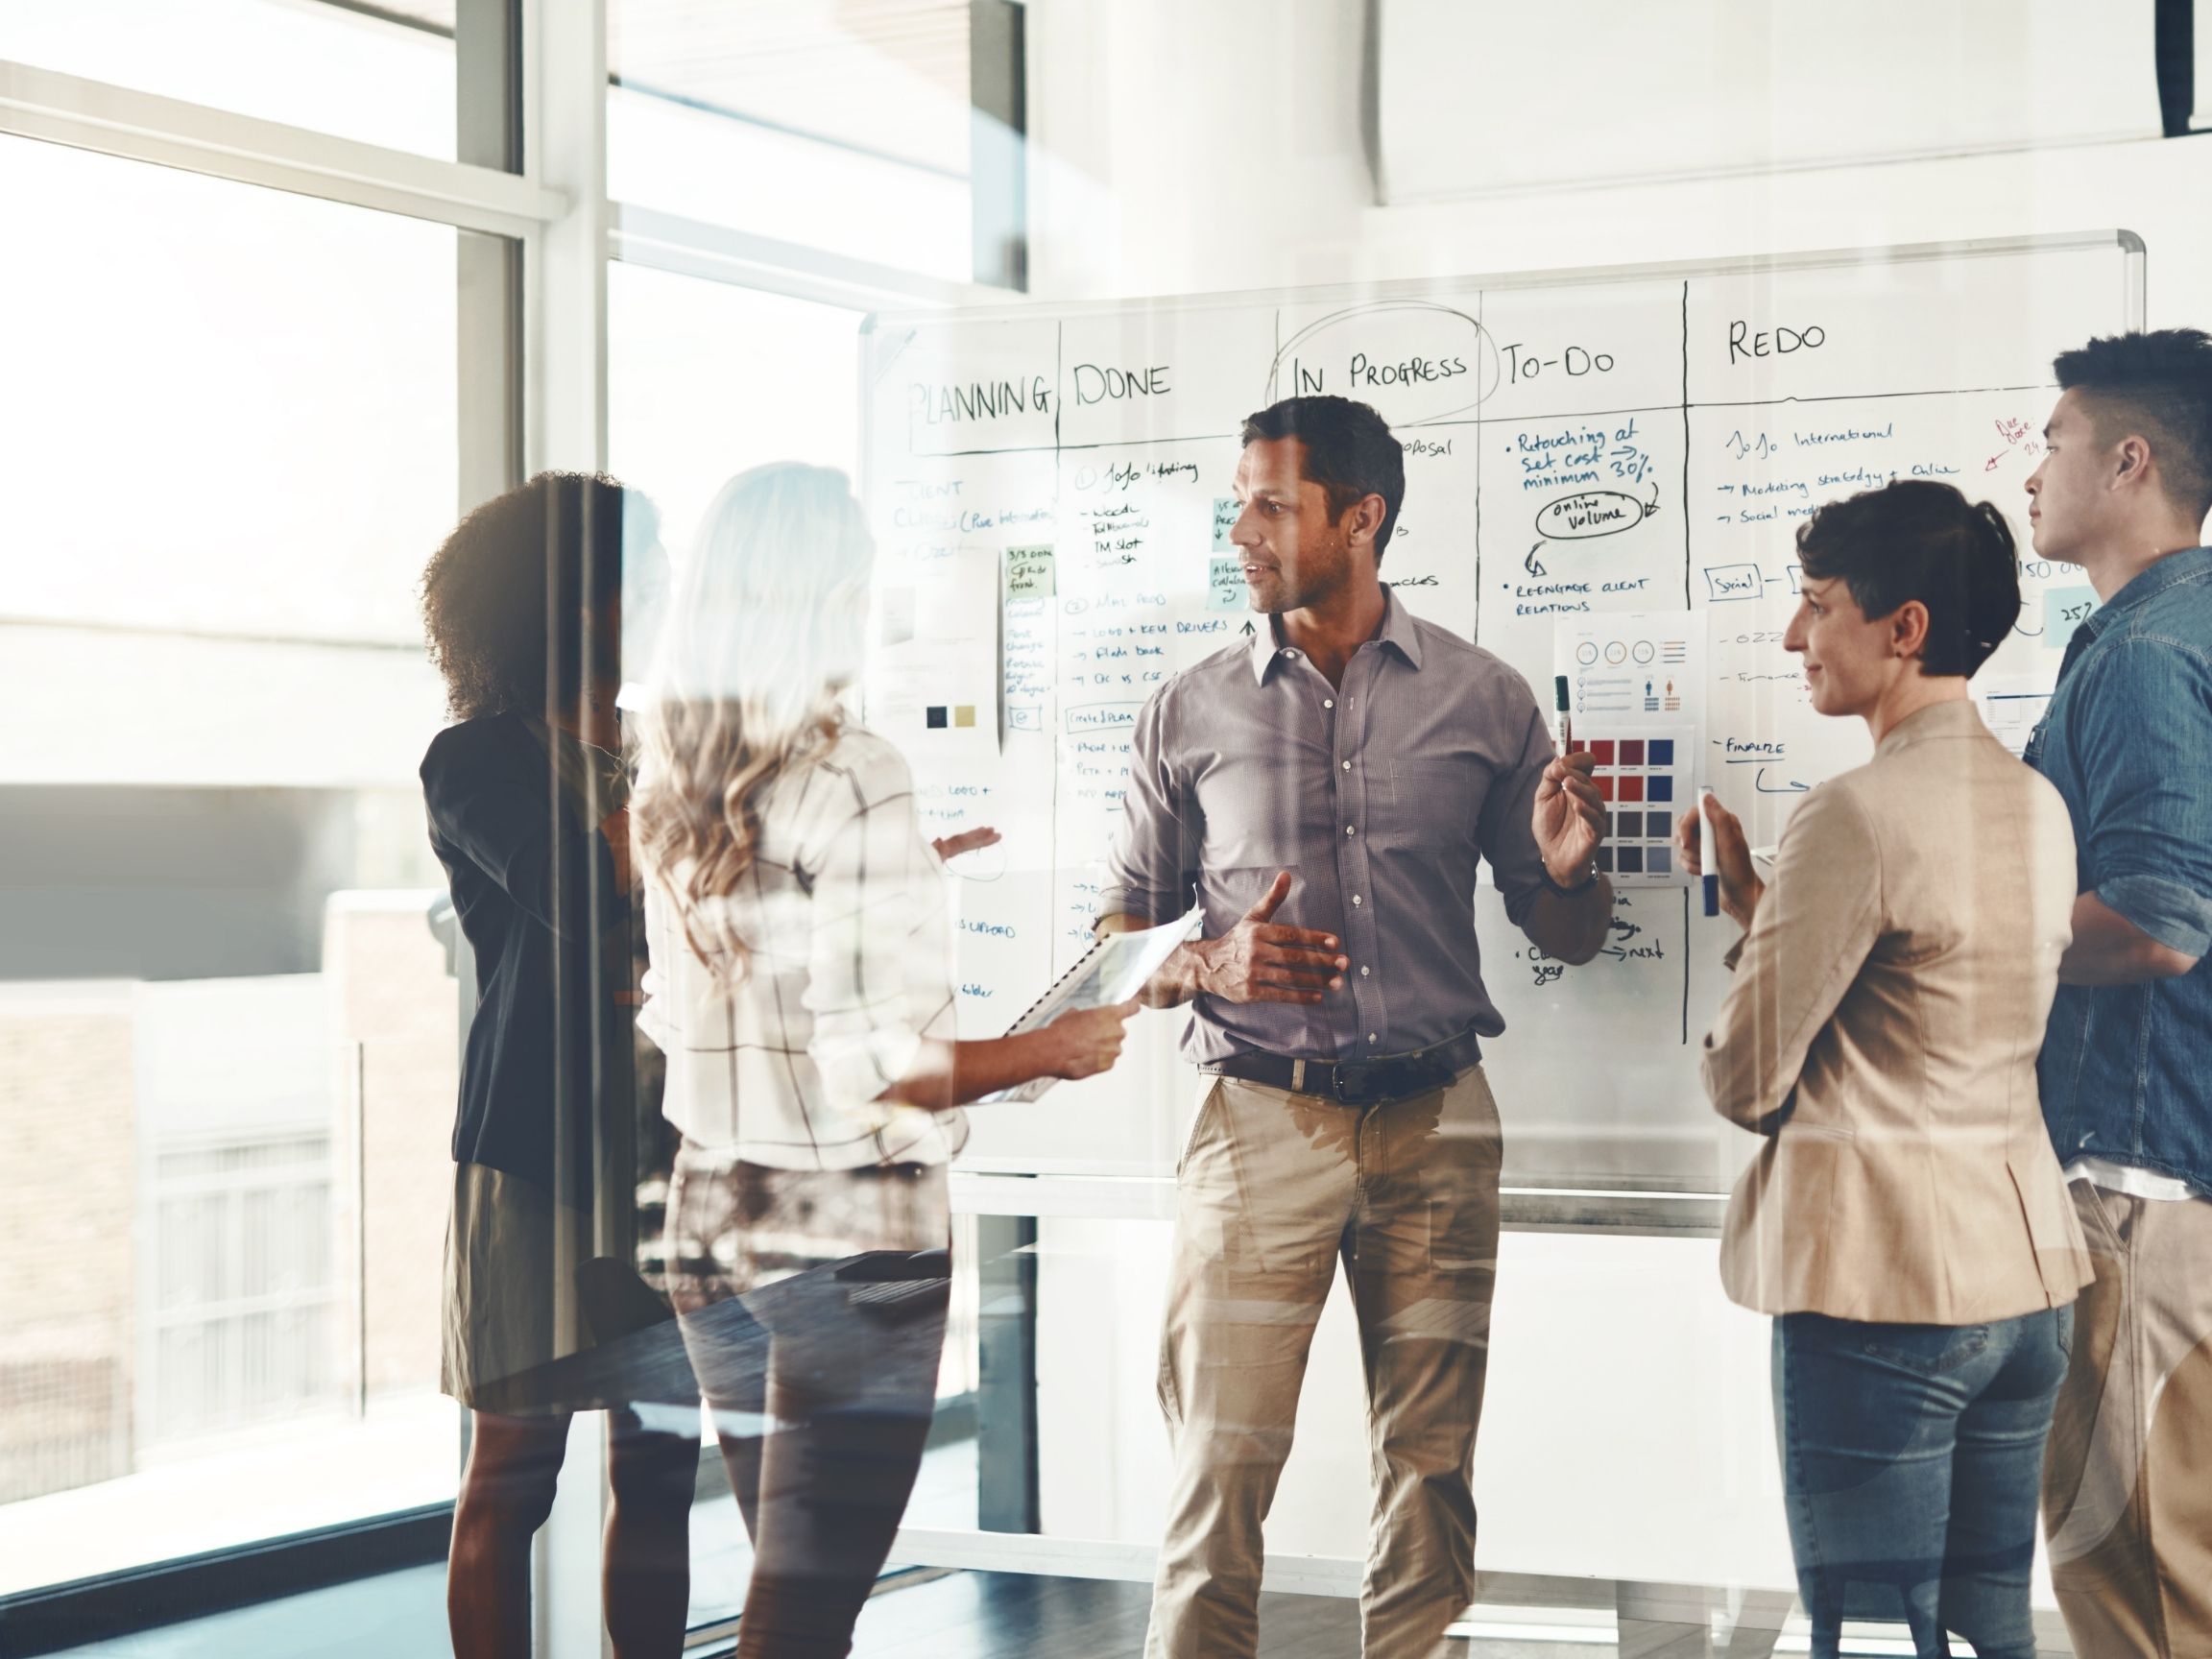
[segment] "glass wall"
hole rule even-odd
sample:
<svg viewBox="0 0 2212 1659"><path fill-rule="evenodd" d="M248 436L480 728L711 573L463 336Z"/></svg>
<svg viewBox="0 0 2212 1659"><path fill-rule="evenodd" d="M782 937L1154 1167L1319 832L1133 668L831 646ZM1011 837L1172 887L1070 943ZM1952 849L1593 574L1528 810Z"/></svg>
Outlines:
<svg viewBox="0 0 2212 1659"><path fill-rule="evenodd" d="M1059 1626L1141 1652L1162 1548L1267 1580L1260 1651L1354 1652L1375 1488L1451 1443L1414 1484L1432 1530L1385 1539L1384 1564L1470 1552L1483 1578L1443 1576L1466 1659L1529 1652L1804 1651L1812 1645L1779 1454L1770 1312L1965 1325L1966 1313L1876 1314L1876 1298L1785 1308L1722 1265L1737 1188L1805 1144L1792 1079L1756 1135L1713 1111L1705 1042L1743 979L1739 917L1705 904L1682 861L1679 812L1710 788L1764 879L1812 800L1875 757L1885 727L1828 717L1791 631L1810 578L1798 532L1831 502L1902 480L1955 484L2013 547L2016 615L1959 710L2022 756L2117 588L2055 553L2030 500L2058 398L2054 355L2095 336L2212 317L2206 159L2178 8L1902 1L1839 22L1740 8L1602 6L1572 38L1555 17L1491 0L0 0L0 1647L47 1605L36 1647L409 1567L388 1592L442 1629L445 1528L485 1440L441 1386L456 1187L512 1173L455 1134L472 1022L501 1019L425 829L424 750L455 724L520 712L528 842L539 788L591 805L588 876L531 923L556 942L572 915L626 926L581 973L606 1006L518 1040L577 1038L601 1071L546 1088L579 1135L555 1159L589 1198L521 1254L576 1341L591 1408L658 1388L645 1416L673 1441L690 1648L719 1652L744 1612L757 1556L712 1427L759 1443L803 1418L766 1398L778 1286L798 1283L852 1343L839 1383L890 1363L918 1282L944 1307L942 1357L861 1652L981 1633L1041 1650ZM1116 1063L974 1112L945 1178L950 1259L753 1210L707 1238L666 1228L680 1134L660 1110L661 1034L628 1062L644 989L643 878L625 801L643 767L654 646L700 569L709 505L733 477L781 460L840 469L873 541L865 621L808 588L758 662L884 740L888 791L927 838L997 830L899 903L944 924L932 1030L988 1040L1089 958L1103 911L1219 941L1246 920L1327 930L1346 953L1310 1018L1252 1016L1254 983L1216 979L1130 1019ZM556 734L589 695L492 712L452 705L424 646L423 565L469 510L544 470L609 474L651 500L659 548L621 548L619 695L579 749ZM1248 418L1288 397L1350 397L1400 491L1334 663L1324 591L1289 604ZM1557 697L1591 746L1589 873L1565 882L1475 802L1504 763L1472 738L1427 748L1353 716L1380 661L1422 675L1407 724L1511 709L1513 755L1551 758ZM528 1552L534 1651L597 1653L608 1419L587 1414ZM759 1386L696 1421L666 1304L713 1250L755 1249L747 1293L720 1316ZM1204 1499L1241 1467L1191 1471L1206 1428L1285 1457L1263 1535L1210 1556ZM748 971L719 979L728 1041L669 1053L778 1053L784 1075L744 1070L729 1144L767 1089L805 1097L809 1046L738 1035ZM1411 1348L1445 1354L1429 1395L1461 1413L1428 1438L1386 1419ZM2016 1551L2041 1652L2097 1651L2068 1631L2033 1534ZM1139 894L1125 855L1139 834L1196 831L1173 893ZM2030 1120L2006 1179L2078 1202ZM1776 1200L1758 1223L1792 1246L1856 1218ZM1137 771L1176 696L1194 728L1249 717ZM770 574L801 578L857 539L822 537ZM1311 824L1233 821L1259 798L1308 804ZM564 593L520 631L590 633ZM1387 1238L1359 1229L1393 1179L1407 1205ZM1903 1651L1895 1623L1857 1625L1844 1652ZM1952 898L2003 850L1972 836ZM268 1623L235 1651L306 1651ZM117 1575L151 1571L173 1592L126 1598ZM821 872L795 853L793 911Z"/></svg>
<svg viewBox="0 0 2212 1659"><path fill-rule="evenodd" d="M455 229L17 138L0 138L0 214L19 253L0 269L0 305L13 318L0 435L9 475L0 539L12 551L0 612L0 695L34 714L0 748L9 878L0 895L4 1117L12 1147L4 1479L5 1591L18 1591L449 1499L455 1486L456 1416L437 1391L438 1267L458 1036L454 962L433 917L445 883L422 834L414 769L442 714L411 591L457 500Z"/></svg>
<svg viewBox="0 0 2212 1659"><path fill-rule="evenodd" d="M751 0L703 11L654 0L611 0L607 7L611 91L607 105L609 193L626 204L740 229L747 233L941 277L966 281L973 270L971 196L970 7L960 0L922 0L881 7L784 6Z"/></svg>
<svg viewBox="0 0 2212 1659"><path fill-rule="evenodd" d="M800 460L854 472L858 464L858 335L865 314L841 306L687 276L616 260L608 266L609 445L611 469L653 497L662 515L663 540L674 557L684 557L704 510L726 478L771 460Z"/></svg>
<svg viewBox="0 0 2212 1659"><path fill-rule="evenodd" d="M325 182L319 133L449 160L454 155L459 9L231 0L195 7L0 8L0 60L175 103L132 108L147 138L109 144L67 90L59 145L0 136L0 212L12 235L0 299L16 318L0 434L12 480L0 541L30 555L9 564L0 683L35 719L0 754L11 875L0 882L8 1123L33 1170L72 1166L67 1213L47 1216L24 1188L9 1348L4 1597L450 1501L468 1434L438 1382L453 1104L475 973L424 833L417 763L446 717L417 609L422 563L509 451L524 469L558 457L507 420L499 376L525 387L518 344L547 325L518 313L520 253L560 202L356 160L380 179ZM792 455L856 470L859 299L808 270L815 256L964 280L971 269L968 9L937 4L846 20L757 13L712 23L647 4L607 8L609 165L618 199L791 245L792 268L757 288L615 262L604 312L610 451L566 464L618 468L661 503L675 557L725 476ZM976 1291L966 1272L941 1378L955 1462L938 1509L973 1525ZM749 1551L708 1452L696 1622L734 1614ZM636 1252L657 1284L661 1187L645 1145ZM315 195L288 195L223 178L273 162ZM477 5L477 24L520 38L517 9ZM503 75L481 65L471 96L492 99ZM381 191L406 217L348 201Z"/></svg>
<svg viewBox="0 0 2212 1659"><path fill-rule="evenodd" d="M610 467L618 477L651 496L661 515L661 540L678 570L695 557L696 531L710 501L729 478L770 462L800 461L857 473L860 421L854 398L866 314L847 306L685 276L619 260L608 265ZM954 1272L936 1421L908 1515L910 1525L965 1530L978 1525L976 1225L962 1215L954 1228ZM716 1628L740 1613L754 1551L709 1436L698 1502L690 1517L693 1627ZM660 1240L649 1228L639 1243L651 1268L658 1269ZM649 1219L663 1190L655 1182L642 1191ZM811 188L834 197L833 180L822 176Z"/></svg>
<svg viewBox="0 0 2212 1659"><path fill-rule="evenodd" d="M448 160L455 156L455 0L402 0L398 3L356 6L277 0L195 0L180 6L158 0L75 0L57 6L39 0L8 0L0 6L0 59L211 108Z"/></svg>

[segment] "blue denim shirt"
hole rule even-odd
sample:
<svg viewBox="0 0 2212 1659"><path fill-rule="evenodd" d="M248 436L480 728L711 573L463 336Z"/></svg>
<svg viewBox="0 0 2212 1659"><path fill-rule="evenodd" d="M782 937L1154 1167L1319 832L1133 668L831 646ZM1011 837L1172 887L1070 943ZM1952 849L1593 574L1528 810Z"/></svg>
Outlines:
<svg viewBox="0 0 2212 1659"><path fill-rule="evenodd" d="M2043 1107L2060 1161L2090 1155L2180 1178L2212 1193L2212 965L2203 960L2212 945L2212 548L2200 547L2166 557L2139 575L2080 625L2069 644L2049 710L2031 740L2026 758L2057 787L2072 814L2079 851L2079 883L2152 938L2200 961L2187 975L2119 987L2059 987L2038 1066Z"/></svg>

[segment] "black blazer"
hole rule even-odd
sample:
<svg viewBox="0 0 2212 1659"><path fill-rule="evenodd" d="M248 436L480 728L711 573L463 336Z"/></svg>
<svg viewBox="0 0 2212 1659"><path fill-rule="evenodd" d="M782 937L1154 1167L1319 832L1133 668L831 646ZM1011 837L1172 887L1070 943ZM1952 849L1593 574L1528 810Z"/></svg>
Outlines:
<svg viewBox="0 0 2212 1659"><path fill-rule="evenodd" d="M446 872L458 921L475 954L480 994L465 1047L452 1148L454 1159L508 1171L554 1190L557 1143L566 1146L560 1198L578 1207L589 1206L593 1094L609 1116L630 1109L633 1013L614 998L631 987L631 899L617 888L613 856L595 823L620 802L618 793L588 800L584 779L594 770L618 789L619 770L613 757L517 714L501 714L459 722L434 738L421 766L432 847Z"/></svg>

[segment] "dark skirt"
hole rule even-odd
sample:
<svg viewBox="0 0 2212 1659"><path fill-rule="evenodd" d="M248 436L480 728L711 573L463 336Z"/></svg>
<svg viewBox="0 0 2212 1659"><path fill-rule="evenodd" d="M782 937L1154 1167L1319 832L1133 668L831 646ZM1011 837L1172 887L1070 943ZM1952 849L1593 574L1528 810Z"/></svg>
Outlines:
<svg viewBox="0 0 2212 1659"><path fill-rule="evenodd" d="M559 1203L545 1190L523 1177L469 1162L455 1165L453 1199L445 1245L442 1390L472 1409L487 1387L587 1348L574 1293L575 1268L590 1252L591 1218L589 1213ZM559 1400L550 1389L517 1388L511 1383L498 1390L501 1414L531 1415L589 1408L596 1402Z"/></svg>

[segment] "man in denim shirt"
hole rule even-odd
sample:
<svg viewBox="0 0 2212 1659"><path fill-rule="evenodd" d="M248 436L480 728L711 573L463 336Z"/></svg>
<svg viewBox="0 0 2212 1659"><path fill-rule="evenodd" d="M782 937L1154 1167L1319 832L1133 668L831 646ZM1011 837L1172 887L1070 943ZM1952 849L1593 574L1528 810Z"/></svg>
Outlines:
<svg viewBox="0 0 2212 1659"><path fill-rule="evenodd" d="M2052 705L2027 755L2066 799L2080 850L2074 929L2038 1069L2043 1106L2091 1251L2097 1279L2079 1301L2071 1371L2057 1407L2044 1475L2044 1508L2056 1590L2078 1653L2200 1657L2212 1652L2212 972L2201 965L2212 937L2212 549L2198 543L2212 498L2212 338L2194 329L2099 339L2055 361L2062 394L2045 430L2050 451L2028 482L2036 553L2082 567L2103 605L2068 641Z"/></svg>

